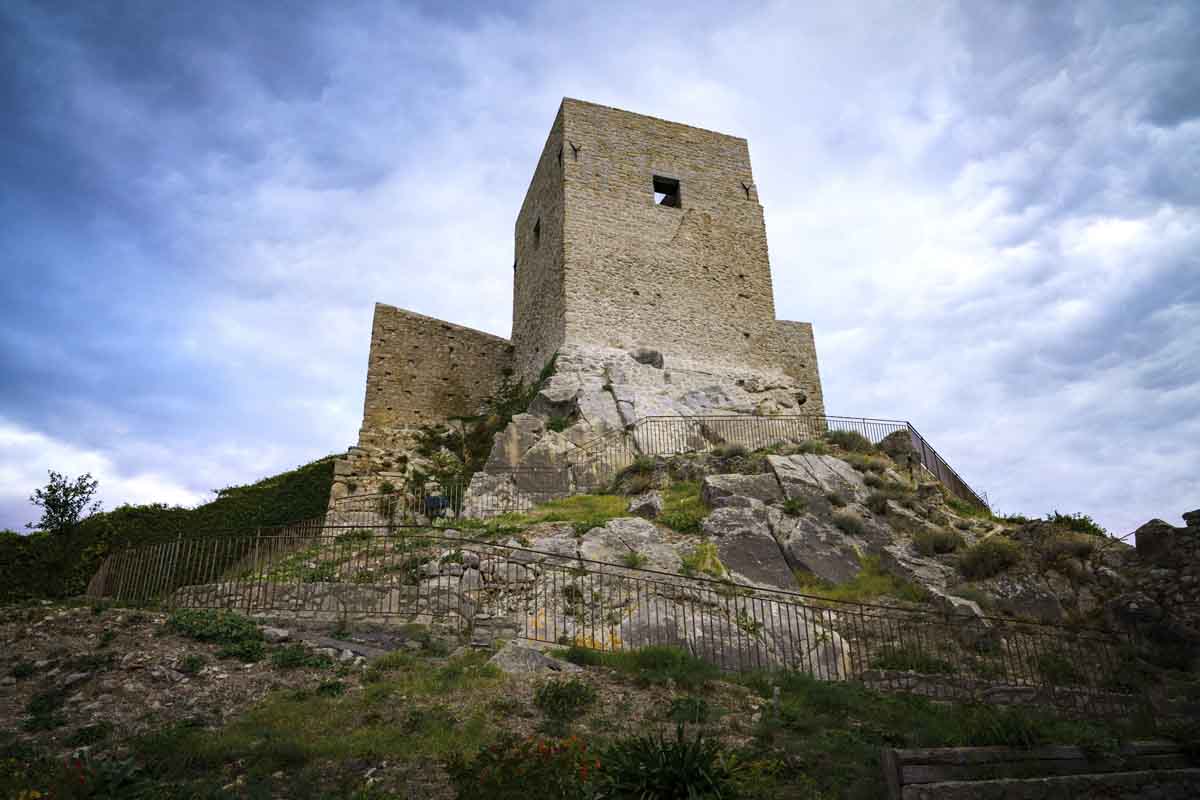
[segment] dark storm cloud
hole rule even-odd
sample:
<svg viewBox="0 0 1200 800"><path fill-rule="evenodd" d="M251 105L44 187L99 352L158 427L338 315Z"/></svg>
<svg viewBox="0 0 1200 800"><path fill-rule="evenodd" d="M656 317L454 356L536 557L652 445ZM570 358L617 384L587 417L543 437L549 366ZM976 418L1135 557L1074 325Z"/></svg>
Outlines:
<svg viewBox="0 0 1200 800"><path fill-rule="evenodd" d="M831 412L912 418L970 481L990 490L1003 511L1087 510L1122 532L1147 516L1177 513L1196 489L1197 455L1175 443L1199 438L1200 144L1196 4L1108 3L749 4L677 7L427 3L14 3L0 8L0 412L0 527L28 519L25 498L47 467L101 472L108 500L195 502L213 487L249 480L353 443L359 419L372 302L381 300L506 335L513 219L561 95L578 96L749 137L767 217L780 317L814 321Z"/></svg>

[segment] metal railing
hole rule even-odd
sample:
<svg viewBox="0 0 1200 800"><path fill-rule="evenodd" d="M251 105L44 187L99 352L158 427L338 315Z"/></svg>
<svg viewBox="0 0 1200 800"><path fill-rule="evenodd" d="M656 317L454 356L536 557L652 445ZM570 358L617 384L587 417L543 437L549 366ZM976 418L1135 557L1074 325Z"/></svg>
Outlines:
<svg viewBox="0 0 1200 800"><path fill-rule="evenodd" d="M430 481L407 485L394 492L347 497L334 501L331 524L360 525L395 524L432 524L438 520L483 519L527 512L542 502L574 494L608 491L619 474L641 458L710 453L720 447L740 446L749 451L798 444L834 431L856 432L875 445L896 434L906 435L914 461L958 497L981 508L988 508L986 497L974 491L909 423L903 421L811 415L762 417L730 415L726 416L646 417L625 429L609 432L565 455L562 467L490 469L473 475L468 485L456 480Z"/></svg>
<svg viewBox="0 0 1200 800"><path fill-rule="evenodd" d="M812 596L584 559L576 552L539 550L455 536L424 528L309 526L182 539L119 552L109 557L88 590L91 597L133 605L158 604L171 608L228 609L256 615L282 614L323 620L438 621L480 638L516 638L613 652L652 645L678 645L726 670L786 669L803 671L823 680L858 680L876 688L912 692L944 699L1044 703L1096 715L1125 713L1140 701L1119 682L1124 639L1108 632L999 618L963 617L937 611L827 600Z"/></svg>

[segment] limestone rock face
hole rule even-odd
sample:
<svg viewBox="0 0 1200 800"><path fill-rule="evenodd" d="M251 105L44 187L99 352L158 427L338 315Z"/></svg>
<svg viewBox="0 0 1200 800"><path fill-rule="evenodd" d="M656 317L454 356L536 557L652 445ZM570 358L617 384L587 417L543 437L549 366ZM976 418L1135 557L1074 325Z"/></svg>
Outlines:
<svg viewBox="0 0 1200 800"><path fill-rule="evenodd" d="M861 570L861 557L866 551L866 543L856 537L851 537L815 516L808 513L793 517L773 509L772 518L774 536L790 568L812 574L821 579L837 584L852 580Z"/></svg>
<svg viewBox="0 0 1200 800"><path fill-rule="evenodd" d="M829 455L798 454L789 456L768 456L767 460L778 479L786 499L805 499L815 495L842 494L849 500L864 501L869 493L861 474L844 461Z"/></svg>
<svg viewBox="0 0 1200 800"><path fill-rule="evenodd" d="M661 494L656 491L650 491L636 497L631 500L628 508L630 513L648 519L656 519L661 513L663 509L663 500Z"/></svg>
<svg viewBox="0 0 1200 800"><path fill-rule="evenodd" d="M779 502L784 498L779 482L773 473L751 475L733 474L705 476L702 483L702 498L707 505L714 508L724 505L729 498L738 497L751 498L767 504Z"/></svg>
<svg viewBox="0 0 1200 800"><path fill-rule="evenodd" d="M553 658L533 648L509 642L487 662L509 674L564 673L581 671L580 667L572 663Z"/></svg>

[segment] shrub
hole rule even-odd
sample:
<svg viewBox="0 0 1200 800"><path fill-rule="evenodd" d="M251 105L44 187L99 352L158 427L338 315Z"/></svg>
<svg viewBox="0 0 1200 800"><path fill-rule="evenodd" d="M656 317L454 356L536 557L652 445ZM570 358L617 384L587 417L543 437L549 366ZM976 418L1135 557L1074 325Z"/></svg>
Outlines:
<svg viewBox="0 0 1200 800"><path fill-rule="evenodd" d="M866 453L872 452L875 448L868 439L858 432L850 431L830 431L824 436L827 441L847 451Z"/></svg>
<svg viewBox="0 0 1200 800"><path fill-rule="evenodd" d="M829 449L825 442L817 439L806 439L797 446L797 452L802 454L825 455L829 453Z"/></svg>
<svg viewBox="0 0 1200 800"><path fill-rule="evenodd" d="M218 655L223 658L235 658L247 662L260 661L265 652L261 631L253 620L231 611L185 609L174 612L168 621L168 625L180 634L201 642L210 642L223 645Z"/></svg>
<svg viewBox="0 0 1200 800"><path fill-rule="evenodd" d="M505 733L497 742L480 750L473 760L468 761L457 755L450 759L445 767L460 799L487 798L494 800L529 800L533 798L554 798L558 800L590 800L596 795L592 786L601 763L586 743L574 737L562 740L533 737L519 738Z"/></svg>
<svg viewBox="0 0 1200 800"><path fill-rule="evenodd" d="M686 696L673 698L669 707L668 718L675 722L699 724L707 721L713 716L706 698L690 695Z"/></svg>
<svg viewBox="0 0 1200 800"><path fill-rule="evenodd" d="M328 697L338 697L344 695L347 689L346 684L338 680L327 680L318 685L316 692L319 696Z"/></svg>
<svg viewBox="0 0 1200 800"><path fill-rule="evenodd" d="M535 702L551 722L564 725L582 715L586 709L595 703L597 696L595 689L588 683L573 678L568 680L552 680L537 688L534 698Z"/></svg>
<svg viewBox="0 0 1200 800"><path fill-rule="evenodd" d="M793 497L784 501L782 507L783 513L793 516L797 516L805 512L808 506L808 502L806 498L802 497Z"/></svg>
<svg viewBox="0 0 1200 800"><path fill-rule="evenodd" d="M278 669L315 668L325 668L333 666L334 661L328 656L311 652L303 646L298 644L293 644L276 649L271 655L271 661L273 666Z"/></svg>
<svg viewBox="0 0 1200 800"><path fill-rule="evenodd" d="M958 670L949 662L924 653L914 646L909 645L889 648L871 662L871 666L877 669L910 671L927 674L953 674Z"/></svg>
<svg viewBox="0 0 1200 800"><path fill-rule="evenodd" d="M877 515L885 515L888 510L889 497L885 493L879 492L873 492L867 497L866 504L868 510Z"/></svg>
<svg viewBox="0 0 1200 800"><path fill-rule="evenodd" d="M711 450L711 454L718 459L731 459L744 457L749 454L749 450L744 446L740 444L723 444L715 447Z"/></svg>
<svg viewBox="0 0 1200 800"><path fill-rule="evenodd" d="M1077 533L1057 533L1047 538L1041 547L1043 558L1047 563L1053 563L1063 559L1074 558L1082 561L1087 559L1094 551L1098 541L1094 535Z"/></svg>
<svg viewBox="0 0 1200 800"><path fill-rule="evenodd" d="M1101 538L1109 538L1109 532L1089 516L1081 513L1066 515L1060 514L1057 510L1046 516L1047 521L1057 526L1062 527L1074 532Z"/></svg>
<svg viewBox="0 0 1200 800"><path fill-rule="evenodd" d="M20 662L13 666L10 674L17 680L22 680L32 676L36 670L32 662Z"/></svg>
<svg viewBox="0 0 1200 800"><path fill-rule="evenodd" d="M865 524L862 518L857 514L851 511L838 511L833 514L832 520L834 525L840 530L848 535L861 535L865 529Z"/></svg>
<svg viewBox="0 0 1200 800"><path fill-rule="evenodd" d="M563 655L569 662L584 666L605 666L630 675L641 685L654 685L671 684L685 691L697 691L721 674L717 667L681 648L665 646L649 646L634 650L610 652L602 652L572 645Z"/></svg>
<svg viewBox="0 0 1200 800"><path fill-rule="evenodd" d="M684 575L691 576L702 574L719 579L725 575L726 570L719 558L716 544L712 542L700 542L691 551L682 556L680 572Z"/></svg>
<svg viewBox="0 0 1200 800"><path fill-rule="evenodd" d="M694 482L680 482L673 485L663 493L663 509L657 521L679 533L699 533L704 519L709 512L701 497L700 483Z"/></svg>
<svg viewBox="0 0 1200 800"><path fill-rule="evenodd" d="M836 490L827 493L826 498L832 507L841 508L848 504L848 499L843 492Z"/></svg>
<svg viewBox="0 0 1200 800"><path fill-rule="evenodd" d="M1033 659L1033 663L1038 673L1048 685L1058 686L1080 684L1085 681L1083 674L1073 661L1061 654L1049 652L1040 654Z"/></svg>
<svg viewBox="0 0 1200 800"><path fill-rule="evenodd" d="M967 578L973 580L985 579L1001 573L1018 563L1021 558L1021 550L1018 544L1004 537L995 535L984 539L964 551L959 562L959 570Z"/></svg>
<svg viewBox="0 0 1200 800"><path fill-rule="evenodd" d="M867 472L863 477L863 481L865 485L871 488L876 489L882 488L885 482L881 476L875 472Z"/></svg>
<svg viewBox="0 0 1200 800"><path fill-rule="evenodd" d="M195 675L199 673L204 665L204 658L196 654L189 654L182 659L178 666L178 670L187 675Z"/></svg>
<svg viewBox="0 0 1200 800"><path fill-rule="evenodd" d="M29 716L24 725L25 729L31 731L55 729L65 723L59 712L67 699L65 693L54 689L39 691L31 697L26 706L26 712Z"/></svg>
<svg viewBox="0 0 1200 800"><path fill-rule="evenodd" d="M699 731L691 740L685 734L683 724L678 724L674 740L668 739L664 734L628 737L618 740L608 747L601 756L603 793L610 797L655 798L659 800L688 800L708 797L715 798L734 796L738 762L725 756L718 742L707 738Z"/></svg>
<svg viewBox="0 0 1200 800"><path fill-rule="evenodd" d="M928 556L955 552L965 544L963 537L955 531L944 529L926 530L917 531L913 538L914 546L919 553Z"/></svg>
<svg viewBox="0 0 1200 800"><path fill-rule="evenodd" d="M641 553L635 550L631 550L622 556L622 563L627 567L634 569L639 569L645 566L648 561L648 557Z"/></svg>
<svg viewBox="0 0 1200 800"><path fill-rule="evenodd" d="M97 723L80 727L63 742L70 747L82 747L94 745L106 739L112 733L113 727L109 721L102 721Z"/></svg>
<svg viewBox="0 0 1200 800"><path fill-rule="evenodd" d="M572 419L568 416L560 416L556 415L550 417L547 423L547 428L551 431L560 433L570 427Z"/></svg>

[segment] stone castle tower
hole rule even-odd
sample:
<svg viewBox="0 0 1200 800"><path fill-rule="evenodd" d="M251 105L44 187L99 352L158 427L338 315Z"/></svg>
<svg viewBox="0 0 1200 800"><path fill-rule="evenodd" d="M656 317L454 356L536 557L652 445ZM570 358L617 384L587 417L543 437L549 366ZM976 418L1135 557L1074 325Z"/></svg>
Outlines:
<svg viewBox="0 0 1200 800"><path fill-rule="evenodd" d="M669 369L701 373L737 369L780 374L802 391L803 413L824 413L811 324L776 320L763 212L754 182L747 140L573 99L563 99L516 220L512 341L385 305L375 307L360 446L383 447L397 430L475 413L505 375L531 381L555 353L574 345L629 351L653 349Z"/></svg>

